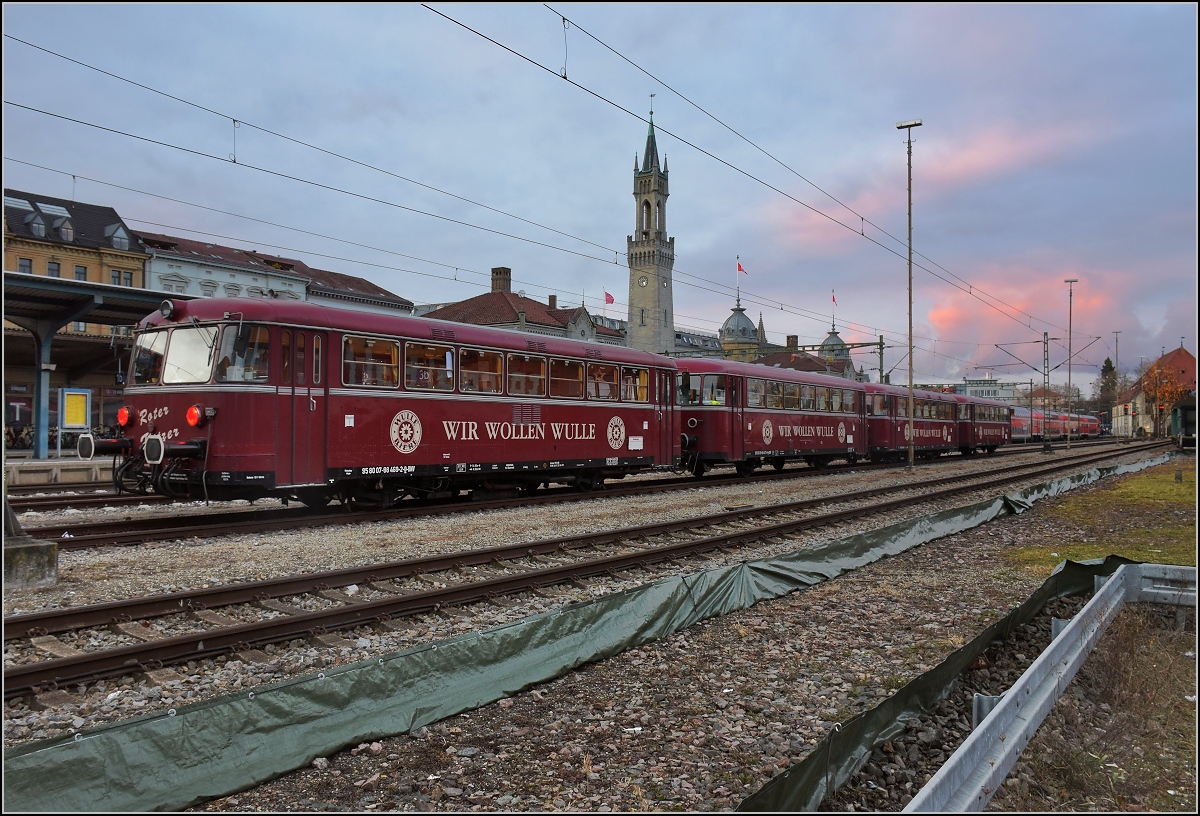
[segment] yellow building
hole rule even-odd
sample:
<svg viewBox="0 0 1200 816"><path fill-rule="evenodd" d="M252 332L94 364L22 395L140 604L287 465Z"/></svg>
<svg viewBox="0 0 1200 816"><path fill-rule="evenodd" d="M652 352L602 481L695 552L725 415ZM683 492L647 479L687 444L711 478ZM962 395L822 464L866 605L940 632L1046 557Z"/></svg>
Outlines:
<svg viewBox="0 0 1200 816"><path fill-rule="evenodd" d="M142 289L148 255L114 209L5 188L4 195L4 266L5 272ZM123 353L126 360L132 339L131 328L90 324L83 320L66 324L55 334L54 349L69 350L70 365L56 366L50 376L52 416L57 412L53 394L61 387L90 388L93 392L93 424L110 424L122 393L115 377ZM4 323L4 391L7 428L22 428L30 424L33 401L35 344L29 332L6 319Z"/></svg>

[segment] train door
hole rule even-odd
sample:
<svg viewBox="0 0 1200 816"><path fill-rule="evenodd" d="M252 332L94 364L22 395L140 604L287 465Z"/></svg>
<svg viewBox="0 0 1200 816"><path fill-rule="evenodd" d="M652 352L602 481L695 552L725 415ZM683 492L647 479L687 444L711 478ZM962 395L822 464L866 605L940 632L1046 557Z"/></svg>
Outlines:
<svg viewBox="0 0 1200 816"><path fill-rule="evenodd" d="M320 332L286 329L281 332L281 362L279 396L279 450L278 473L291 485L312 485L325 483L326 431L325 335Z"/></svg>
<svg viewBox="0 0 1200 816"><path fill-rule="evenodd" d="M656 414L659 421L659 437L657 463L661 465L673 465L677 463L676 449L679 437L678 412L672 403L675 392L675 375L669 371L660 371L656 400Z"/></svg>
<svg viewBox="0 0 1200 816"><path fill-rule="evenodd" d="M741 377L729 375L727 381L729 414L731 423L730 434L730 461L740 461L744 456L744 442L747 435L743 398L743 381Z"/></svg>

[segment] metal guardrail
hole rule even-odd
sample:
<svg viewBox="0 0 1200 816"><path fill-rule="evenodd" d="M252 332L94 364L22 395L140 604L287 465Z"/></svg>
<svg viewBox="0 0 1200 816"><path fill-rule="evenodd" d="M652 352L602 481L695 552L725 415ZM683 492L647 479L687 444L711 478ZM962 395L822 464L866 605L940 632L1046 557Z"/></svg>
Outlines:
<svg viewBox="0 0 1200 816"><path fill-rule="evenodd" d="M942 812L983 811L1053 706L1125 603L1146 602L1196 607L1197 601L1196 568L1152 564L1122 565L1110 578L1096 577L1097 591L1087 605L1072 619L1015 684L984 717L977 728L903 810L907 812Z"/></svg>

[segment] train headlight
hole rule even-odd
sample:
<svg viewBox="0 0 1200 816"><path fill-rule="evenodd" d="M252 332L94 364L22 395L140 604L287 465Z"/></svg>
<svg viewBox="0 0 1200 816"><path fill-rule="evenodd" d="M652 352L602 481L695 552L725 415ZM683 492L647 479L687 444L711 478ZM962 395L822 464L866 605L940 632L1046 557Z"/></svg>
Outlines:
<svg viewBox="0 0 1200 816"><path fill-rule="evenodd" d="M171 300L165 300L160 304L159 312L164 319L169 319L174 315L175 307Z"/></svg>
<svg viewBox="0 0 1200 816"><path fill-rule="evenodd" d="M129 425L133 417L132 409L128 406L122 406L117 412L117 417L118 423L121 427L125 427Z"/></svg>
<svg viewBox="0 0 1200 816"><path fill-rule="evenodd" d="M187 424L192 427L202 427L210 417L214 417L217 409L207 407L201 404L195 404L187 409L185 417Z"/></svg>

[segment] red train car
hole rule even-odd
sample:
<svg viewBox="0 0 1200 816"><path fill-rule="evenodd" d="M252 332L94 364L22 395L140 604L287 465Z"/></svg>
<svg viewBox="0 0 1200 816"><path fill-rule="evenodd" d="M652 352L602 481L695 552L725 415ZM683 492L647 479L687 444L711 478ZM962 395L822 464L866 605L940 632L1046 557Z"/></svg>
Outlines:
<svg viewBox="0 0 1200 816"><path fill-rule="evenodd" d="M676 465L681 451L672 403L676 370L671 359L629 349L412 317L379 315L282 300L207 299L164 302L161 311L141 321L121 413L124 438L116 441L81 440L80 454L123 453L116 477L119 488L152 488L168 495L215 499L275 495L320 505L333 498L385 506L407 495L532 490L545 483L572 484L584 490L646 468Z"/></svg>
<svg viewBox="0 0 1200 816"><path fill-rule="evenodd" d="M867 383L865 389L869 405L867 409L868 437L872 461L899 461L907 458L909 425L908 416L908 388L889 384ZM913 441L914 455L919 458L935 458L944 453L960 450L957 397L949 393L914 390Z"/></svg>
<svg viewBox="0 0 1200 816"><path fill-rule="evenodd" d="M786 462L801 459L818 468L837 458L844 458L852 463L867 454L866 428L863 416L864 395L863 384L837 377L712 358L683 358L676 361L679 370L678 411L683 440L683 465L699 476L716 464L735 464L739 473L747 474L765 463L782 470Z"/></svg>
<svg viewBox="0 0 1200 816"><path fill-rule="evenodd" d="M960 452L966 456L981 451L991 454L999 447L1010 443L1012 434L1012 408L1003 402L957 395L958 439Z"/></svg>

